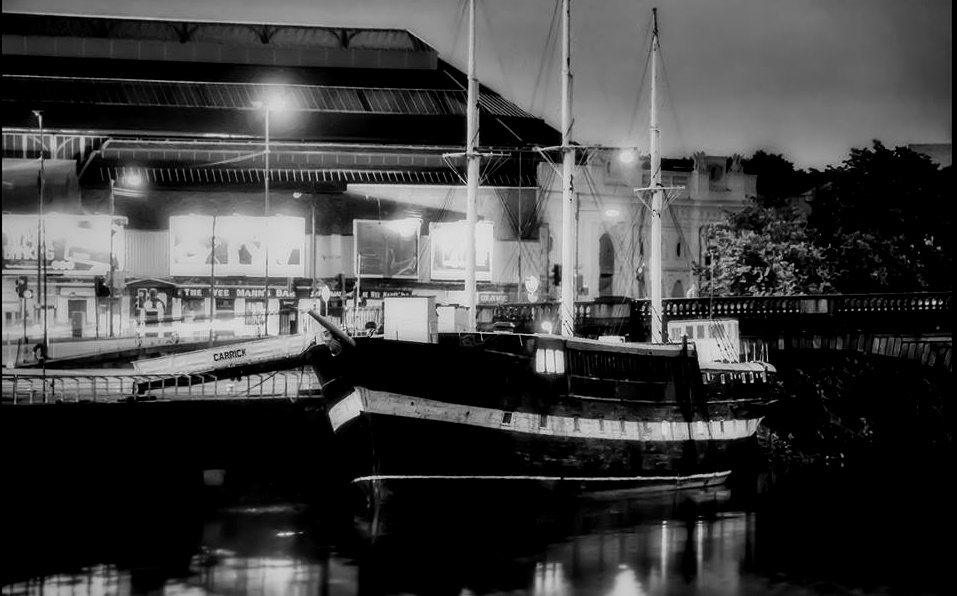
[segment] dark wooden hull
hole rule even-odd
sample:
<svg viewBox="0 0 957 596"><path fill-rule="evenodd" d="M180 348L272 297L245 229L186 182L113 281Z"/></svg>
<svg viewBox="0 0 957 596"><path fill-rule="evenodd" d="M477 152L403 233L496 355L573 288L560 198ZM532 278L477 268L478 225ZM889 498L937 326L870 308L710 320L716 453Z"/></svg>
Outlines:
<svg viewBox="0 0 957 596"><path fill-rule="evenodd" d="M353 482L385 482L396 485L407 482L440 481L446 485L458 482L492 481L530 483L559 483L590 490L644 489L649 490L670 490L676 488L697 488L722 483L729 473L729 456L748 441L747 437L725 441L690 440L676 441L640 441L531 434L443 421L375 413L363 413L336 430L350 461Z"/></svg>
<svg viewBox="0 0 957 596"><path fill-rule="evenodd" d="M451 345L372 340L365 347L360 341L354 355L344 352L335 357L319 348L312 359L329 399L329 419L348 464L350 480L356 484L397 486L410 483L439 482L447 486L478 482L541 483L588 491L666 491L713 486L725 482L738 455L752 440L761 418L756 415L737 415L728 399L709 404L694 357L668 355L672 376L662 382L662 366L638 363L658 376L643 388L640 377L627 391L645 399L576 395L565 376L536 374L533 348L484 350Z"/></svg>

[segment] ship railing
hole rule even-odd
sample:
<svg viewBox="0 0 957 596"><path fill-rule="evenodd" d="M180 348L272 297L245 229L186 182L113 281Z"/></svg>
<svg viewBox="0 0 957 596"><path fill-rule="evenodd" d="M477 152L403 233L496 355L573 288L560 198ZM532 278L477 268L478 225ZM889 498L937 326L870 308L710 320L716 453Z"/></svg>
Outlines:
<svg viewBox="0 0 957 596"><path fill-rule="evenodd" d="M4 369L0 385L0 392L4 404L33 404L75 402L103 402L161 400L270 399L317 395L321 389L318 379L310 368L271 373L251 374L235 379L219 379L209 374L152 375L146 374L88 371L42 371L35 369Z"/></svg>

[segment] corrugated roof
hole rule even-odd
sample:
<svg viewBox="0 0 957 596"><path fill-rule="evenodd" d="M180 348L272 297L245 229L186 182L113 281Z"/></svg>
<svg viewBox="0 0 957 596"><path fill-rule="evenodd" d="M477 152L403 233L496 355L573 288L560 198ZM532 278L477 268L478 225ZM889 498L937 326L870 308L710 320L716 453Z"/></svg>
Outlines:
<svg viewBox="0 0 957 596"><path fill-rule="evenodd" d="M417 51L435 51L430 46L408 31L395 29L360 29L249 23L214 23L194 21L133 19L9 13L5 12L0 27L3 34L16 35L170 41L183 43L202 42L235 45L257 45L268 44L279 47L299 48L350 47L369 49Z"/></svg>
<svg viewBox="0 0 957 596"><path fill-rule="evenodd" d="M57 77L38 77L26 75L3 75L3 101L49 101L101 105L206 108L253 110L255 102L278 96L284 97L285 109L292 111L386 114L435 115L465 115L466 93L455 90L375 88L304 85L277 85L246 83L163 81L124 79ZM499 96L483 95L480 99L480 107L486 114L527 118L533 117Z"/></svg>

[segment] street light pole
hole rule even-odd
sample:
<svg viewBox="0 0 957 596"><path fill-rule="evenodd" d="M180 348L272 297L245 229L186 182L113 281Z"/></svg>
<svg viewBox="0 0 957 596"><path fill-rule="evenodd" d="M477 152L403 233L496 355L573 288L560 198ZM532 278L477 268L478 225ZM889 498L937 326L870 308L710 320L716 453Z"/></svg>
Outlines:
<svg viewBox="0 0 957 596"><path fill-rule="evenodd" d="M110 217L109 232L110 236L109 245L109 271L108 286L110 290L110 295L108 299L109 333L110 338L114 338L114 310L113 305L114 301L115 283L114 278L115 274L114 257L114 239L115 231L114 227L115 211L115 182L113 178L110 178L109 193L109 201Z"/></svg>
<svg viewBox="0 0 957 596"><path fill-rule="evenodd" d="M269 125L270 109L269 105L264 103L265 113L265 150L264 154L265 164L264 208L266 220L265 225L264 250L265 262L264 303L264 335L268 336L268 320L269 314L268 305L269 299L268 295L269 281L269 256L270 228L269 224L270 208L269 204L270 198L270 129Z"/></svg>
<svg viewBox="0 0 957 596"><path fill-rule="evenodd" d="M38 302L42 310L42 342L40 350L40 356L43 380L42 387L42 394L43 402L46 402L46 359L48 348L47 302L46 281L46 254L44 217L45 184L45 149L43 127L43 111L37 110L32 112L38 120L40 153L39 168L38 224L37 254L38 260Z"/></svg>
<svg viewBox="0 0 957 596"><path fill-rule="evenodd" d="M210 299L209 318L209 345L212 346L214 341L214 323L216 314L215 281L215 265L216 253L215 255L216 243L215 241L216 237L216 216L214 215L212 219L210 259L209 301Z"/></svg>

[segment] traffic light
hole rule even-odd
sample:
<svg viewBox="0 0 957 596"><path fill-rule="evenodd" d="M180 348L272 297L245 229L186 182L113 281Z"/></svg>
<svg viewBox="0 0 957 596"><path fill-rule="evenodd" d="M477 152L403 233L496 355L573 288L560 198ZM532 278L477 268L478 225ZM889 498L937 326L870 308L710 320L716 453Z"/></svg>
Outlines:
<svg viewBox="0 0 957 596"><path fill-rule="evenodd" d="M552 286L560 286L562 279L562 264L554 264L552 271Z"/></svg>
<svg viewBox="0 0 957 596"><path fill-rule="evenodd" d="M17 294L20 298L24 298L28 290L28 280L26 276L19 276L16 280L16 290Z"/></svg>
<svg viewBox="0 0 957 596"><path fill-rule="evenodd" d="M110 297L111 293L110 289L106 284L105 280L103 276L97 276L94 278L95 286L95 296L99 298L106 297Z"/></svg>

